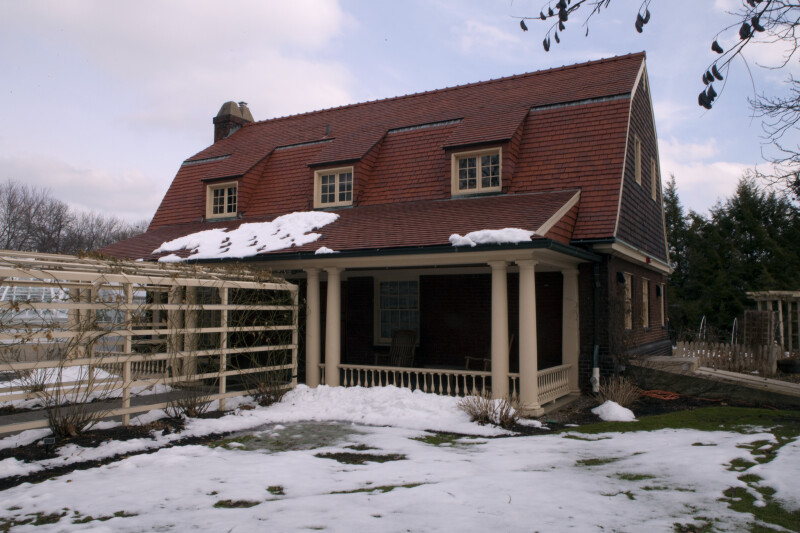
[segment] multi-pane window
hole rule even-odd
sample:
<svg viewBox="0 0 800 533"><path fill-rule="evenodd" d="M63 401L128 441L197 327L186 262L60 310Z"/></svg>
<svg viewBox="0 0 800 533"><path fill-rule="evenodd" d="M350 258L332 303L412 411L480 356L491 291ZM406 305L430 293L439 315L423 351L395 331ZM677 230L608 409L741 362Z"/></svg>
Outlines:
<svg viewBox="0 0 800 533"><path fill-rule="evenodd" d="M379 297L379 309L378 313L379 323L379 342L389 342L394 332L398 330L412 330L416 332L419 339L419 284L417 280L403 280L401 281L380 281L378 293Z"/></svg>
<svg viewBox="0 0 800 533"><path fill-rule="evenodd" d="M646 279L642 279L642 300L641 319L641 323L642 327L647 328L650 326L650 304L649 300L650 288L650 282Z"/></svg>
<svg viewBox="0 0 800 533"><path fill-rule="evenodd" d="M353 197L353 169L351 167L343 169L337 169L321 171L316 172L316 180L317 196L316 207L331 207L345 205L352 205Z"/></svg>
<svg viewBox="0 0 800 533"><path fill-rule="evenodd" d="M237 214L238 202L238 187L236 183L229 183L217 185L209 186L207 190L207 218L215 218L235 216Z"/></svg>
<svg viewBox="0 0 800 533"><path fill-rule="evenodd" d="M479 152L454 155L453 175L453 194L464 194L499 191L501 187L501 154L499 149Z"/></svg>

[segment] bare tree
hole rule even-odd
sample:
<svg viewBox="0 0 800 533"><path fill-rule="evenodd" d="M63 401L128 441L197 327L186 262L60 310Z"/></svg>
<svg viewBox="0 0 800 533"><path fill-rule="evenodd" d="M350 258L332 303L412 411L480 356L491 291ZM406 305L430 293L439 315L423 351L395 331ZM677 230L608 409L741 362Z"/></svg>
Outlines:
<svg viewBox="0 0 800 533"><path fill-rule="evenodd" d="M66 203L52 196L49 190L21 184L10 180L0 185L0 249L49 253L64 253L73 254L83 251L88 252L144 232L148 224L146 220L131 223L113 216L104 215L94 212L77 212Z"/></svg>
<svg viewBox="0 0 800 533"><path fill-rule="evenodd" d="M800 46L800 37L796 32L800 19L800 0L742 0L740 8L729 13L731 23L718 31L709 41L710 49L716 56L697 79L703 82L703 89L698 96L698 105L710 110L716 98L722 93L731 62L738 57L750 70L743 52L750 45L756 43L784 43L786 52L772 65L758 65L764 68L781 70L794 59ZM759 95L748 101L755 113L763 119L765 143L773 149L764 153L764 159L772 165L771 171L755 173L767 182L779 186L800 198L800 147L787 140L787 133L797 131L800 117L800 87L797 80L791 77L787 81L790 93L786 96ZM543 43L544 51L550 51L552 40L560 44L562 33L575 17L572 16L581 9L588 14L583 23L586 37L589 32L589 22L611 4L612 0L548 0L537 17L518 17L522 31L528 31L525 20L539 20L549 24ZM641 34L651 18L650 7L654 0L642 0L636 12L634 29ZM726 50L718 42L729 33L735 35L735 44ZM692 16L687 10L686 16Z"/></svg>
<svg viewBox="0 0 800 533"><path fill-rule="evenodd" d="M4 249L11 249L25 251L32 251L37 222L43 213L48 195L45 190L18 184L10 180L0 186L0 246Z"/></svg>

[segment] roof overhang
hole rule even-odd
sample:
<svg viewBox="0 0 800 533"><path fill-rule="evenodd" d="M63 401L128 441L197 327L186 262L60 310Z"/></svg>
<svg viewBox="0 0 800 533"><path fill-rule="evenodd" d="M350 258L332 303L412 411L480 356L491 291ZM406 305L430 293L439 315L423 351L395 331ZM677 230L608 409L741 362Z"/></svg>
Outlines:
<svg viewBox="0 0 800 533"><path fill-rule="evenodd" d="M668 263L632 245L625 242L618 238L614 238L606 242L598 242L592 245L592 249L596 252L623 258L634 263L656 270L669 276L674 270Z"/></svg>

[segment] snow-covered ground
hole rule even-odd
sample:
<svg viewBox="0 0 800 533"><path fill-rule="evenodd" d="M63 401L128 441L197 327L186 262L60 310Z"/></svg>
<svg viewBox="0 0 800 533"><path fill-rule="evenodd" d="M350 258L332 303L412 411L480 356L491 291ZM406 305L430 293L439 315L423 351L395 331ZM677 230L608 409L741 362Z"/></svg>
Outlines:
<svg viewBox="0 0 800 533"><path fill-rule="evenodd" d="M594 435L574 433L521 437L471 423L452 399L392 388L374 389L308 388L300 386L276 406L237 411L220 419L190 420L184 434L240 430L242 434L215 446L178 446L128 458L97 468L69 473L38 484L24 484L3 492L0 523L29 518L36 513L65 515L50 525L18 525L11 531L239 531L487 531L673 531L674 525L714 520L714 531L743 531L754 520L751 514L733 512L720 498L730 486L756 495L730 466L736 458L752 460L749 449L741 447L758 440L774 441L772 434L671 430ZM763 484L777 489L776 498L793 507L800 498L800 488L789 473L800 471L800 447L795 443L781 447L775 460L756 467ZM64 448L55 464L129 451L153 441L108 443L96 449ZM324 454L340 453L396 455L386 462L342 463ZM0 476L12 475L31 466L8 460L0 462ZM428 430L467 433L474 437L438 436ZM163 435L156 440L162 445L175 435Z"/></svg>

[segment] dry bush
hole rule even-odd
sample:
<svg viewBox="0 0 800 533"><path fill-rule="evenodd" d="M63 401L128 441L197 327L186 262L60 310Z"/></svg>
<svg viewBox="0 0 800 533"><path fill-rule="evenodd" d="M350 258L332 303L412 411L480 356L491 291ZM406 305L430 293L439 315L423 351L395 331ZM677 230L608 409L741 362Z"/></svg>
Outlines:
<svg viewBox="0 0 800 533"><path fill-rule="evenodd" d="M513 402L506 399L492 399L490 393L484 392L473 391L473 393L460 399L458 403L458 408L469 415L471 420L480 424L485 424L490 423L504 428L508 428L516 424L519 417Z"/></svg>
<svg viewBox="0 0 800 533"><path fill-rule="evenodd" d="M642 394L642 390L631 380L621 375L613 375L602 380L600 385L598 397L601 403L608 401L612 401L624 407L628 407L634 403Z"/></svg>

